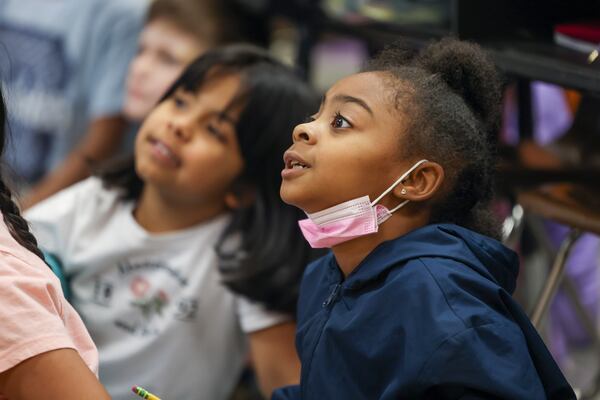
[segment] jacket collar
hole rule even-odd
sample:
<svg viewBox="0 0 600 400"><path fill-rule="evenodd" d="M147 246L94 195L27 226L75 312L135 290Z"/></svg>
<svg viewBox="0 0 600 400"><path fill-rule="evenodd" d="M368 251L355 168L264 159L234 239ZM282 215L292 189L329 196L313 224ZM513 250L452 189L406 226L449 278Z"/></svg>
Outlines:
<svg viewBox="0 0 600 400"><path fill-rule="evenodd" d="M377 281L387 274L392 269L402 265L410 260L423 257L437 257L453 259L469 267L487 279L493 281L504 288L510 293L514 291L518 269L518 258L514 252L493 239L476 233L465 228L452 224L432 224L412 231L396 239L382 243L369 254L345 280L344 286L349 289L358 289L373 281ZM341 282L344 278L332 252L326 255L326 263L329 270L327 278L331 282Z"/></svg>

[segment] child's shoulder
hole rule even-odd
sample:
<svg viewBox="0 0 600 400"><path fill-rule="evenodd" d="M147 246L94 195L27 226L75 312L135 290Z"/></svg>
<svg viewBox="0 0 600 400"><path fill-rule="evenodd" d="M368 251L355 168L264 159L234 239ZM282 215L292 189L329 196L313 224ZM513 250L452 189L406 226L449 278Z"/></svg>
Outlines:
<svg viewBox="0 0 600 400"><path fill-rule="evenodd" d="M71 200L78 203L79 206L90 207L101 207L101 206L119 201L120 195L118 190L106 188L102 179L93 176L86 179L71 186L60 192L55 196L59 197L63 201L67 201Z"/></svg>
<svg viewBox="0 0 600 400"><path fill-rule="evenodd" d="M479 323L485 320L503 320L505 294L509 297L514 288L518 267L512 253L497 241L456 226L439 224L424 227L396 240L382 246L374 252L370 262L373 272L362 274L369 277L374 288L380 287L384 296L389 296L401 304L427 309L427 305L440 305L445 308L449 315L454 315L468 327L475 320Z"/></svg>
<svg viewBox="0 0 600 400"><path fill-rule="evenodd" d="M107 187L102 179L98 177L92 176L73 186L73 192L84 200L96 206L99 206L103 204L113 203L122 201L120 191L116 189Z"/></svg>
<svg viewBox="0 0 600 400"><path fill-rule="evenodd" d="M72 219L75 218L79 220L88 219L91 221L95 221L99 219L105 219L115 210L116 206L122 202L119 192L115 190L105 188L101 179L94 177L90 177L63 190L27 210L24 215L26 219L33 223L40 220L45 221L49 219L58 220Z"/></svg>
<svg viewBox="0 0 600 400"><path fill-rule="evenodd" d="M445 318L450 317L466 329L483 324L492 324L508 322L504 304L506 297L500 294L507 292L488 276L482 275L462 262L449 258L427 257L421 257L407 261L396 273L391 273L384 286L386 295L395 296L410 309L434 310L431 316L434 321L442 314Z"/></svg>
<svg viewBox="0 0 600 400"><path fill-rule="evenodd" d="M18 291L43 290L46 285L48 290L55 290L57 286L60 287L56 278L44 261L21 245L11 234L9 229L2 219L2 215L0 212L0 257L2 264L1 280L0 291L5 295L0 297L6 301L9 292L14 290L13 286L18 286L13 295Z"/></svg>

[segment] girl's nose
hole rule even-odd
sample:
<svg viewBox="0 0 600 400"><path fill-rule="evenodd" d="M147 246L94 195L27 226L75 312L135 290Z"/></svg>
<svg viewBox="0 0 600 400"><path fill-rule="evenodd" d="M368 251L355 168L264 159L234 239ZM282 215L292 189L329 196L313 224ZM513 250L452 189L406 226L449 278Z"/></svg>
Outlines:
<svg viewBox="0 0 600 400"><path fill-rule="evenodd" d="M314 144L316 141L316 135L313 129L312 123L304 123L296 126L293 132L293 142L295 143L299 142L303 142L307 144Z"/></svg>
<svg viewBox="0 0 600 400"><path fill-rule="evenodd" d="M188 141L191 137L189 125L184 121L175 120L167 121L167 128L174 136L180 140L184 141Z"/></svg>

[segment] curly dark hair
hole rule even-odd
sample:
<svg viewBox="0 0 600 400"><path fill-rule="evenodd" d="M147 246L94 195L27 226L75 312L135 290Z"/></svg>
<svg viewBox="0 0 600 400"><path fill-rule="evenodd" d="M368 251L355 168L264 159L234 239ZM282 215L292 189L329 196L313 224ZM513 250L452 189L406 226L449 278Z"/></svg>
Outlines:
<svg viewBox="0 0 600 400"><path fill-rule="evenodd" d="M0 162L0 209L4 222L8 228L13 238L21 245L42 259L44 259L43 255L37 244L37 241L30 231L27 223L23 218L17 205L13 200L11 189L5 184L2 165ZM0 91L0 159L5 149L6 123L6 109L2 93Z"/></svg>
<svg viewBox="0 0 600 400"><path fill-rule="evenodd" d="M501 96L501 82L495 66L488 56L478 45L450 38L446 38L429 45L418 52L408 51L399 44L386 48L368 64L366 71L381 72L385 73L392 89L392 100L397 110L411 118L403 118L403 131L400 155L404 157L416 155L438 163L443 166L446 178L439 197L433 203L430 223L454 223L495 238L500 238L500 225L489 210L489 204L493 196L493 183L496 151L495 146L496 134L500 124Z"/></svg>

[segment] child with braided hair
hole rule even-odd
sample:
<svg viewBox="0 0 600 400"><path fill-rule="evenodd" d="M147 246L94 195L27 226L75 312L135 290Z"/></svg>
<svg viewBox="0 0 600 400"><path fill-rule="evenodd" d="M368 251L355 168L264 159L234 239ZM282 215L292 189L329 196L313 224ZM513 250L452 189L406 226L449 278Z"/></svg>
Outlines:
<svg viewBox="0 0 600 400"><path fill-rule="evenodd" d="M0 223L0 322L0 399L18 399L22 400L39 399L41 390L45 399L78 400L105 400L110 398L95 375L98 367L97 350L79 316L64 298L59 281L44 262L35 238L30 232L27 224L13 200L11 190L0 178L0 212L2 216ZM6 111L3 98L0 92L0 156L4 151Z"/></svg>

